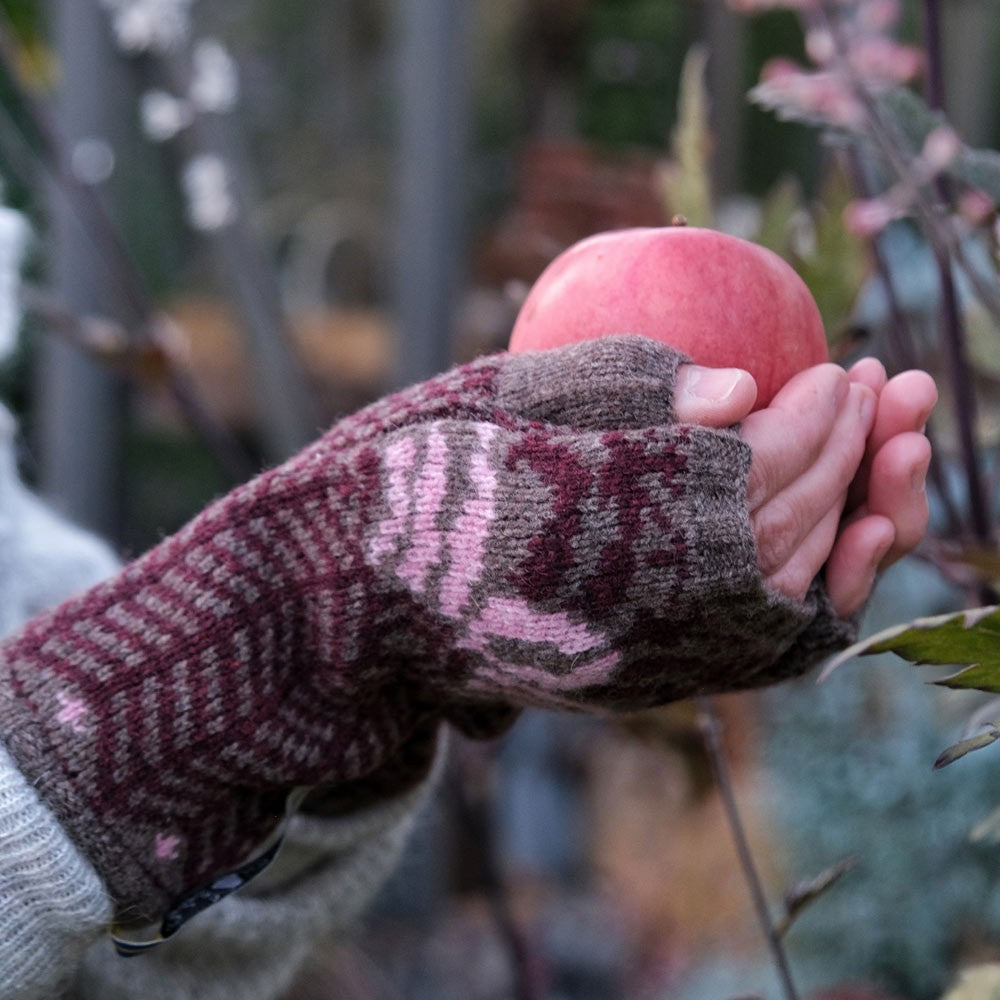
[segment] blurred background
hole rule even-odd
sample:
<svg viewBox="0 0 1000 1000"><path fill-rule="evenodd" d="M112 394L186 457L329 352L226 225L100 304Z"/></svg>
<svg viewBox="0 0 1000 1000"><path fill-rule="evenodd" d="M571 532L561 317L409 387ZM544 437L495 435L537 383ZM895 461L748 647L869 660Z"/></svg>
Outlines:
<svg viewBox="0 0 1000 1000"><path fill-rule="evenodd" d="M298 449L339 416L390 390L505 345L519 302L550 259L575 240L603 229L667 223L675 213L769 244L795 263L818 298L837 360L875 352L893 371L915 361L944 376L934 496L936 540L991 544L1000 351L996 322L959 279L966 351L958 374L940 338L942 297L932 246L905 220L872 234L846 225L844 211L863 194L835 130L777 116L747 98L773 58L806 59L802 5L670 0L0 0L0 175L7 207L0 234L8 281L25 253L17 315L4 318L0 397L17 421L16 456L22 477L60 514L107 539L124 558L144 550L230 486ZM504 1000L782 996L704 745L704 708L682 705L617 724L529 712L498 745L458 745L452 769L401 870L356 936L321 952L294 997ZM939 998L965 965L1000 961L997 829L980 825L1000 804L990 753L932 774L936 753L961 730L971 697L934 691L900 662L865 661L816 688L812 679L714 704L743 822L775 913L787 888L843 864L843 873L783 938L802 996ZM907 1L885 23L895 40L925 48L932 13L947 117L967 145L1000 145L997 52L1000 10L995 0ZM903 563L884 578L865 622L869 629L978 602L999 573L964 575L936 549ZM961 418L974 401L975 460L983 478L970 480ZM996 286L995 260L985 239L983 280ZM873 17L880 0L849 4Z"/></svg>

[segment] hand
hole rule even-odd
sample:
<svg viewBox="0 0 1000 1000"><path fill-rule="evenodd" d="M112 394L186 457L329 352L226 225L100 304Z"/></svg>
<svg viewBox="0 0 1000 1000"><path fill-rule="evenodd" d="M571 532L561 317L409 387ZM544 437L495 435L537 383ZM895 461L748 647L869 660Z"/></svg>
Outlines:
<svg viewBox="0 0 1000 1000"><path fill-rule="evenodd" d="M754 396L753 378L738 370L710 371L687 365L679 373L674 406L679 420L720 427L743 420L742 433L754 452L749 487L751 518L766 583L791 597L800 598L825 562L827 591L838 614L846 617L858 609L869 596L876 573L913 548L927 529L927 504L923 484L930 457L929 444L921 432L937 398L933 381L924 372L910 371L888 380L883 367L874 359L864 359L846 373L831 365L820 366L793 379L767 409L749 415Z"/></svg>
<svg viewBox="0 0 1000 1000"><path fill-rule="evenodd" d="M928 524L928 506L924 486L932 451L923 430L937 400L937 390L932 378L925 371L906 371L888 380L883 366L871 357L858 362L848 373L851 382L866 385L879 395L874 427L867 444L865 456L848 494L844 525L827 567L827 586L849 612L862 605L876 572L886 568L919 544ZM889 524L892 537L886 548Z"/></svg>

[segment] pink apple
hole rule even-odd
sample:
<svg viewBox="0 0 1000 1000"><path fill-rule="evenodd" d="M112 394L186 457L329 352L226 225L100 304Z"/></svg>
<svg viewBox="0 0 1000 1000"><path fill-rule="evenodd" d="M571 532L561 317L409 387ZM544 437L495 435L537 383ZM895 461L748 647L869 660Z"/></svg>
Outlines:
<svg viewBox="0 0 1000 1000"><path fill-rule="evenodd" d="M790 265L769 250L745 240L708 229L677 225L668 227L628 229L598 234L575 244L554 259L532 287L515 322L509 345L512 352L546 349L613 334L638 333L682 350L698 364L715 367L738 367L749 371L758 383L757 409L764 407L793 374L829 359L820 312L809 290Z"/></svg>

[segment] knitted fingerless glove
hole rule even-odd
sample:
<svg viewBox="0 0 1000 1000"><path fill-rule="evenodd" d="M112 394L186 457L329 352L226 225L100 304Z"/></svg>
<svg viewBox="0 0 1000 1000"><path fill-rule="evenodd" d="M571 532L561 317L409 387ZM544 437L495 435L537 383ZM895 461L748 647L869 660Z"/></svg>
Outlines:
<svg viewBox="0 0 1000 1000"><path fill-rule="evenodd" d="M849 637L847 625L834 619L818 585L803 604L769 593L762 585L744 497L751 453L736 433L674 424L670 398L680 355L644 339L626 336L549 352L485 358L381 401L342 422L296 457L224 497L116 577L34 621L0 647L0 731L18 764L104 879L124 919L153 919L180 894L243 863L279 824L291 789L323 785L400 790L429 759L433 730L445 718L471 733L496 733L521 705L628 711L692 695L769 683L800 672Z"/></svg>

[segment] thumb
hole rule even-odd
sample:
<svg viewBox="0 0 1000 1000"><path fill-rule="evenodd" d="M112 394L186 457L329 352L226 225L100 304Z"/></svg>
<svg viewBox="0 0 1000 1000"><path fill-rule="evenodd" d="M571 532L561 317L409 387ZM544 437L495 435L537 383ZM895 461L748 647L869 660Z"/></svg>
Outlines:
<svg viewBox="0 0 1000 1000"><path fill-rule="evenodd" d="M726 427L738 422L750 413L756 400L757 392L756 382L748 372L735 368L709 368L687 363L679 368L674 393L674 407L675 417L678 422L696 424L708 427Z"/></svg>

